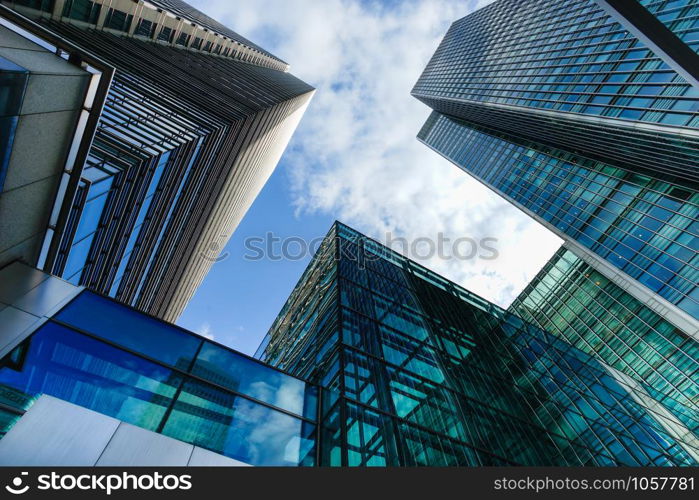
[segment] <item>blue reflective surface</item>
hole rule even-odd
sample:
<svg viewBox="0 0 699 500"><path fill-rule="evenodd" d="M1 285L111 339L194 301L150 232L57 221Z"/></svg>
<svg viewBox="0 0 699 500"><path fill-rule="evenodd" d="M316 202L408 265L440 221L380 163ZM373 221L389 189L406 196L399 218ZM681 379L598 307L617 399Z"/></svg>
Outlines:
<svg viewBox="0 0 699 500"><path fill-rule="evenodd" d="M634 173L622 168L589 160L581 156L528 141L509 140L499 133L433 112L420 134L421 140L461 168L475 176L509 199L521 205L566 235L582 244L662 297L673 303L694 317L699 319L699 191Z"/></svg>
<svg viewBox="0 0 699 500"><path fill-rule="evenodd" d="M121 305L98 295L84 292L55 316L59 320L137 352L170 365L185 369L189 367L202 340L177 328Z"/></svg>
<svg viewBox="0 0 699 500"><path fill-rule="evenodd" d="M15 351L15 363L8 363L6 358L0 368L0 391L5 392L9 389L15 391L15 401L23 401L12 406L27 407L35 395L48 394L150 430L156 430L182 379L170 370L54 323L48 323L35 333Z"/></svg>
<svg viewBox="0 0 699 500"><path fill-rule="evenodd" d="M306 422L204 384L191 381L186 383L178 397L173 410L164 428L163 433L226 455L244 462L259 465L313 465L314 435L315 426Z"/></svg>
<svg viewBox="0 0 699 500"><path fill-rule="evenodd" d="M127 268L131 255L136 248L136 244L145 221L150 209L154 196L166 167L172 151L165 151L159 158L153 170L152 176L145 195L139 210L128 240L112 286L109 292L109 296L116 296L119 286Z"/></svg>
<svg viewBox="0 0 699 500"><path fill-rule="evenodd" d="M184 172L181 177L178 189L168 210L165 220L161 226L161 228L152 250L146 266L135 294L137 300L140 296L142 288L148 278L151 266L156 256L161 253L160 244L167 231L168 226L175 208L178 204L183 189L189 179L189 175L193 165L198 159L199 155L199 151L204 139L200 137L198 140L190 159ZM110 290L110 296L115 296L121 280L120 276L117 272L117 278L112 286Z"/></svg>
<svg viewBox="0 0 699 500"><path fill-rule="evenodd" d="M6 176L16 130L29 76L29 72L24 68L7 59L0 57L0 192L2 192Z"/></svg>
<svg viewBox="0 0 699 500"><path fill-rule="evenodd" d="M315 419L317 401L315 387L307 389L307 384L301 380L269 368L256 361L244 357L234 352L206 342L197 357L192 373L223 386L230 388L259 400L308 418Z"/></svg>
<svg viewBox="0 0 699 500"><path fill-rule="evenodd" d="M119 419L231 457L253 465L295 466L315 464L315 416L318 388L228 349L204 341L201 337L145 315L107 298L84 291L68 306L0 361L0 403L26 410L40 394L47 394ZM0 435L15 422L14 418L4 419L0 414ZM145 359L140 353L154 359Z"/></svg>

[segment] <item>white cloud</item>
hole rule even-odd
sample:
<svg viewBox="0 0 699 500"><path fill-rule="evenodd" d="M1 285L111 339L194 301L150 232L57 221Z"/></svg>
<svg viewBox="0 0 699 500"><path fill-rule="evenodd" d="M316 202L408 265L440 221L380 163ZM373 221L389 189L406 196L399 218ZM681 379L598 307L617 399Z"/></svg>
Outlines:
<svg viewBox="0 0 699 500"><path fill-rule="evenodd" d="M210 323L206 322L204 322L194 331L200 335L210 340L214 340L214 335L212 331Z"/></svg>
<svg viewBox="0 0 699 500"><path fill-rule="evenodd" d="M289 62L293 73L318 88L317 92L286 154L292 165L289 174L297 214L322 211L382 241L386 232L412 239L423 237L436 238L439 231L448 237L498 238L499 259L491 261L479 259L464 260L434 258L422 263L484 297L506 306L527 283L560 243L557 238L469 176L418 142L415 137L430 111L408 94L451 22L471 12L480 2L457 0L412 1L288 0L199 0L197 7Z"/></svg>

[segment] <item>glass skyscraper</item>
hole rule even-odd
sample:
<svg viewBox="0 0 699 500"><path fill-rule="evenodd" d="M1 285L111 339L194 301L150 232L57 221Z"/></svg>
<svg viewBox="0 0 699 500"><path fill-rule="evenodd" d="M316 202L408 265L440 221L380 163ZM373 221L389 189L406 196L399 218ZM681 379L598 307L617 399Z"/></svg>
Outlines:
<svg viewBox="0 0 699 500"><path fill-rule="evenodd" d="M500 0L454 23L413 89L413 95L435 109L417 138L569 241L577 253L588 253L601 259L599 266L631 284L640 300L659 302L680 326L691 329L699 315L699 195L697 182L699 89L686 82L682 76L592 1ZM651 2L654 14L665 21L693 47L697 35L695 2Z"/></svg>
<svg viewBox="0 0 699 500"><path fill-rule="evenodd" d="M319 460L320 465L378 466L393 465L676 465L697 463L699 452L695 423L692 430L658 407L666 392L651 392L568 342L492 304L337 222L312 260L256 354L262 361L321 385Z"/></svg>
<svg viewBox="0 0 699 500"><path fill-rule="evenodd" d="M45 234L43 241L12 255L76 284L83 285L173 322L179 315L271 173L313 94L313 88L288 73L288 64L184 3L176 0L153 1L21 0L3 3L34 20L35 24L8 11L20 28L29 31L38 39L59 45L52 49L73 65L91 71L99 63L105 76L99 85L85 86L82 92L90 97L81 111L77 126L87 130L85 143L74 145L53 194L56 200L50 214L37 214Z"/></svg>
<svg viewBox="0 0 699 500"><path fill-rule="evenodd" d="M583 155L545 146L534 141L516 139L494 129L466 123L456 118L434 112L418 135L420 140L537 219L564 239L577 243L577 248L593 253L656 295L695 319L699 317L699 191L588 158Z"/></svg>
<svg viewBox="0 0 699 500"><path fill-rule="evenodd" d="M529 322L564 339L576 348L605 360L609 365L634 381L641 399L650 393L658 402L656 409L667 414L669 421L673 421L689 440L697 443L699 391L699 342L674 326L661 315L633 297L586 262L564 246L551 258L540 272L511 305L509 310ZM688 431L693 430L693 438Z"/></svg>
<svg viewBox="0 0 699 500"><path fill-rule="evenodd" d="M621 166L629 170L696 188L699 177L699 132L699 88L693 87L675 70L591 0L499 0L453 23L412 91L413 95L436 111L522 138L585 155L592 159ZM697 9L684 9L683 5L691 2L654 2L656 15L663 16L665 11L683 16L675 21L686 27L685 40L692 41L697 38Z"/></svg>
<svg viewBox="0 0 699 500"><path fill-rule="evenodd" d="M414 88L413 95L434 109L417 138L564 239L564 245L510 307L511 312L594 357L619 380L625 380L636 400L652 407L672 433L696 447L699 383L699 191L697 182L699 89L694 78L696 66L686 65L696 56L699 28L699 3L692 1L679 2L500 0L454 23Z"/></svg>

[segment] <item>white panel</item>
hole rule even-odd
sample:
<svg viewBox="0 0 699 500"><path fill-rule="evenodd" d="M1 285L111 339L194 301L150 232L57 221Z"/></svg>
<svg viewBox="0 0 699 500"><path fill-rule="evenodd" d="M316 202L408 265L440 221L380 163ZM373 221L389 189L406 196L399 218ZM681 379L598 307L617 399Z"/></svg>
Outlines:
<svg viewBox="0 0 699 500"><path fill-rule="evenodd" d="M0 441L0 466L91 466L95 464L119 425L118 420L49 396L43 395Z"/></svg>
<svg viewBox="0 0 699 500"><path fill-rule="evenodd" d="M186 466L193 451L193 446L172 438L138 427L122 422L101 456L96 465L101 466Z"/></svg>
<svg viewBox="0 0 699 500"><path fill-rule="evenodd" d="M199 447L194 447L194 450L188 464L190 466L250 466L249 464L227 457Z"/></svg>

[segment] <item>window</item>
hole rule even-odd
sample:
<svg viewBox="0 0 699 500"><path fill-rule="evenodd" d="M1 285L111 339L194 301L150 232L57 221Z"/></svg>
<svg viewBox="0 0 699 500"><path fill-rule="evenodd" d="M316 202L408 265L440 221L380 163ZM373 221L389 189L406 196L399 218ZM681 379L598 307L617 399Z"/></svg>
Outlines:
<svg viewBox="0 0 699 500"><path fill-rule="evenodd" d="M86 22L92 24L96 24L102 6L89 0L66 0L62 15L78 21Z"/></svg>
<svg viewBox="0 0 699 500"><path fill-rule="evenodd" d="M180 32L175 43L182 46L187 46L188 43L191 36L184 32Z"/></svg>
<svg viewBox="0 0 699 500"><path fill-rule="evenodd" d="M13 3L19 5L46 12L52 12L54 7L54 0L14 0Z"/></svg>
<svg viewBox="0 0 699 500"><path fill-rule="evenodd" d="M163 434L206 448L252 465L267 466L314 465L315 425L198 382L190 381L185 384L163 429Z"/></svg>
<svg viewBox="0 0 699 500"><path fill-rule="evenodd" d="M18 115L20 113L29 76L29 71L7 59L0 57L0 193L3 188L11 153L17 125L19 120Z"/></svg>
<svg viewBox="0 0 699 500"><path fill-rule="evenodd" d="M164 322L140 313L120 304L90 292L83 292L54 317L59 320L104 339L172 366L184 369L188 369L201 342L199 338Z"/></svg>
<svg viewBox="0 0 699 500"><path fill-rule="evenodd" d="M130 28L133 19L133 15L128 15L124 12L113 8L110 8L105 18L104 27L124 32L128 32Z"/></svg>
<svg viewBox="0 0 699 500"><path fill-rule="evenodd" d="M174 35L174 30L171 28L164 26L161 29L157 39L161 41L164 41L168 43L171 43Z"/></svg>
<svg viewBox="0 0 699 500"><path fill-rule="evenodd" d="M154 23L145 19L141 19L134 32L134 35L143 36L148 38L152 38L158 25Z"/></svg>
<svg viewBox="0 0 699 500"><path fill-rule="evenodd" d="M192 373L215 383L296 414L310 418L315 418L316 406L317 402L314 387L308 385L301 380L287 375L241 355L210 343L205 342L192 369Z"/></svg>

